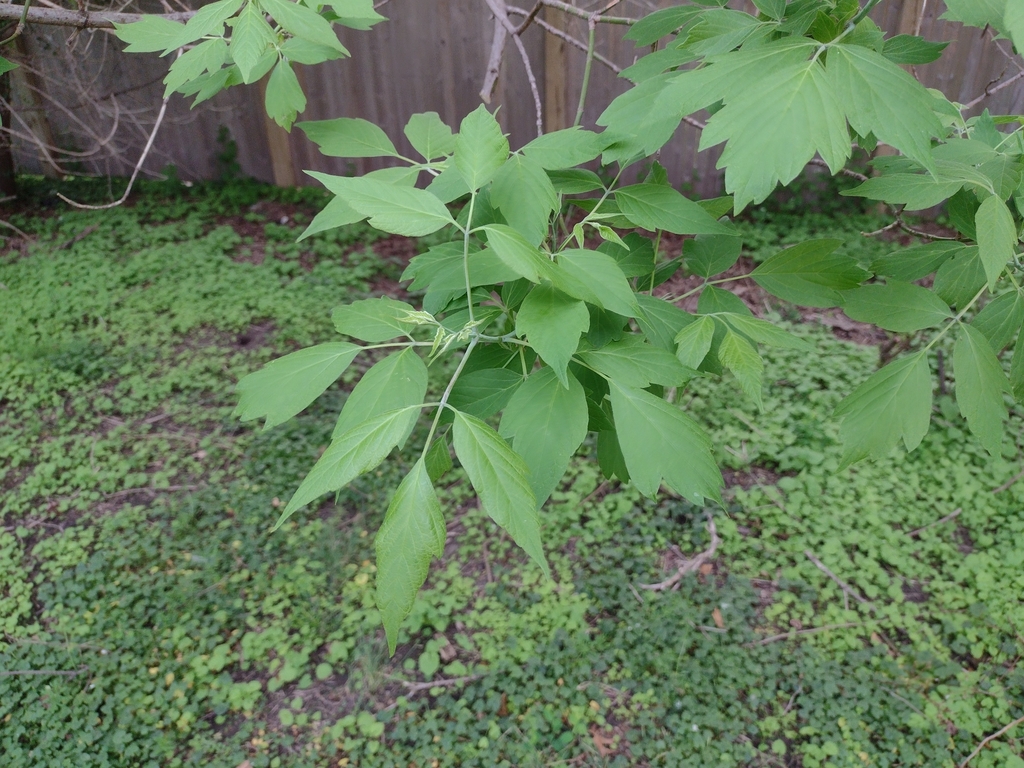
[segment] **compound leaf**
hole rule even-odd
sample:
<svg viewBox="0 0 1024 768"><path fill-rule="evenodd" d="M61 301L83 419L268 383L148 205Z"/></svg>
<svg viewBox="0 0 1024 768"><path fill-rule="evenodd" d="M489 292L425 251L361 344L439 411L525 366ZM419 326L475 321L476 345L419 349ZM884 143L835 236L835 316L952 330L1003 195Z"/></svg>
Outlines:
<svg viewBox="0 0 1024 768"><path fill-rule="evenodd" d="M685 197L672 187L659 184L643 183L618 189L615 193L615 199L621 212L636 225L652 231L664 230L677 234L732 234L731 230L716 220L699 205Z"/></svg>
<svg viewBox="0 0 1024 768"><path fill-rule="evenodd" d="M386 297L362 300L338 307L332 312L332 319L338 332L367 342L376 343L407 335L413 326L403 321L407 314L415 311L410 304Z"/></svg>
<svg viewBox="0 0 1024 768"><path fill-rule="evenodd" d="M297 125L308 138L318 146L322 154L335 157L354 158L390 156L398 156L397 149L381 128L366 120L359 118L338 118L328 120L303 122Z"/></svg>
<svg viewBox="0 0 1024 768"><path fill-rule="evenodd" d="M827 307L838 306L841 302L839 291L853 288L869 277L869 273L859 267L853 259L833 253L843 242L831 239L824 239L805 242L786 249L764 261L750 275L763 288L773 295L799 305L815 307Z"/></svg>
<svg viewBox="0 0 1024 768"><path fill-rule="evenodd" d="M427 577L431 560L442 555L446 537L445 520L423 458L416 462L395 492L375 539L376 563L376 603L380 611L387 638L390 653L394 655L401 623L411 610L417 593Z"/></svg>
<svg viewBox="0 0 1024 768"><path fill-rule="evenodd" d="M516 320L516 331L525 336L533 348L552 369L563 386L568 387L567 365L578 347L580 336L590 328L590 315L583 301L570 297L548 284L535 286L521 305Z"/></svg>
<svg viewBox="0 0 1024 768"><path fill-rule="evenodd" d="M662 483L696 504L703 505L706 499L720 500L720 489L723 484L721 474L713 458L710 439L697 423L675 406L641 389L624 386L613 380L609 382L612 409L618 442L629 475L637 489L646 496L656 495Z"/></svg>
<svg viewBox="0 0 1024 768"><path fill-rule="evenodd" d="M275 525L275 530L298 509L321 495L339 490L360 475L378 466L397 445L401 443L408 431L409 414L417 414L423 405L417 404L381 414L362 423L334 439L299 486Z"/></svg>
<svg viewBox="0 0 1024 768"><path fill-rule="evenodd" d="M390 355L374 365L364 374L347 399L332 434L332 440L362 423L384 413L423 403L428 381L427 367L413 348L407 348ZM415 423L417 414L410 412L408 430L399 443L404 443Z"/></svg>
<svg viewBox="0 0 1024 768"><path fill-rule="evenodd" d="M456 452L486 512L542 569L546 576L551 576L543 550L536 501L528 480L529 469L523 460L497 433L481 420L456 411L453 432L453 439Z"/></svg>
<svg viewBox="0 0 1024 768"><path fill-rule="evenodd" d="M886 330L903 333L908 333L936 326L952 316L947 304L931 291L913 284L891 280L887 283L867 285L843 292L843 310L851 319L874 324Z"/></svg>
<svg viewBox="0 0 1024 768"><path fill-rule="evenodd" d="M480 105L477 109L467 115L462 121L454 149L454 164L471 190L477 190L487 183L507 160L509 153L508 141L494 117L484 106Z"/></svg>
<svg viewBox="0 0 1024 768"><path fill-rule="evenodd" d="M932 405L932 387L929 368L925 354L919 353L891 363L875 373L839 404L834 416L844 418L840 428L840 437L844 445L842 468L868 457L884 458L901 438L908 451L915 450L928 431Z"/></svg>
<svg viewBox="0 0 1024 768"><path fill-rule="evenodd" d="M265 417L264 430L285 422L304 409L325 391L345 370L361 350L358 346L344 342L336 342L319 345L298 351L277 359L243 378L235 388L240 397L235 413L242 421Z"/></svg>
<svg viewBox="0 0 1024 768"><path fill-rule="evenodd" d="M529 481L539 508L546 501L565 473L571 458L587 435L589 419L585 394L582 386L574 376L569 375L567 388L560 383L552 369L548 367L533 373L513 395L502 415L499 432L503 437L512 439L512 447L523 459L529 470Z"/></svg>
<svg viewBox="0 0 1024 768"><path fill-rule="evenodd" d="M963 325L954 348L953 361L956 380L956 397L961 413L967 421L972 433L976 436L988 452L994 456L1000 456L1004 423L1007 413L1002 393L1011 389L1006 376L988 341L982 333L969 325Z"/></svg>

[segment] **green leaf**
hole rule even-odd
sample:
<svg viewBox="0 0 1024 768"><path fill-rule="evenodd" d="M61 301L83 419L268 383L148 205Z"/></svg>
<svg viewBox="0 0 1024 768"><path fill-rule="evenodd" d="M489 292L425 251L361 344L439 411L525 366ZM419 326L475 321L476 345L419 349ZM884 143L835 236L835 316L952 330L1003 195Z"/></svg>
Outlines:
<svg viewBox="0 0 1024 768"><path fill-rule="evenodd" d="M332 7L338 17L337 21L344 26L354 29L364 31L371 29L374 25L387 19L376 11L374 7L374 0L332 0L326 4Z"/></svg>
<svg viewBox="0 0 1024 768"><path fill-rule="evenodd" d="M261 369L244 377L235 388L240 397L234 414L244 421L265 417L265 430L286 421L307 407L341 375L360 351L360 347L344 342L336 342L319 345L298 351L272 361Z"/></svg>
<svg viewBox="0 0 1024 768"><path fill-rule="evenodd" d="M294 36L316 44L335 49L339 52L347 55L348 52L339 40L329 21L301 3L284 0L260 0L261 5L281 27Z"/></svg>
<svg viewBox="0 0 1024 768"><path fill-rule="evenodd" d="M533 140L522 148L521 153L545 170L558 170L571 169L588 162L599 156L607 143L607 139L598 134L576 127L572 127L545 134Z"/></svg>
<svg viewBox="0 0 1024 768"><path fill-rule="evenodd" d="M432 180L426 189L445 203L449 203L470 193L468 186L453 162L449 160L444 170Z"/></svg>
<svg viewBox="0 0 1024 768"><path fill-rule="evenodd" d="M19 65L4 58L0 56L0 76L18 67Z"/></svg>
<svg viewBox="0 0 1024 768"><path fill-rule="evenodd" d="M399 336L407 336L413 326L403 319L416 310L411 305L388 297L379 298L361 300L337 307L332 314L335 329L340 333L365 341L373 343L384 342Z"/></svg>
<svg viewBox="0 0 1024 768"><path fill-rule="evenodd" d="M657 493L662 483L697 505L704 505L706 498L721 502L720 491L723 484L720 472L713 458L711 441L698 424L675 406L643 390L624 386L612 380L609 387L618 443L632 482L642 494L651 497Z"/></svg>
<svg viewBox="0 0 1024 768"><path fill-rule="evenodd" d="M963 309L986 283L986 277L977 246L969 246L961 249L939 267L936 273L932 289L942 300L955 307Z"/></svg>
<svg viewBox="0 0 1024 768"><path fill-rule="evenodd" d="M588 433L588 409L583 388L575 377L568 376L568 388L561 386L552 368L543 368L531 375L512 397L502 416L499 432L504 438L511 438L513 448L523 459L529 470L529 481L539 508L549 497L564 475L570 460Z"/></svg>
<svg viewBox="0 0 1024 768"><path fill-rule="evenodd" d="M314 65L345 57L348 51L342 52L334 48L321 45L299 38L292 37L284 41L279 48L282 57L291 62L308 65Z"/></svg>
<svg viewBox="0 0 1024 768"><path fill-rule="evenodd" d="M452 391L449 403L458 410L481 419L488 418L504 408L523 383L523 375L507 368L488 368L465 373L460 377Z"/></svg>
<svg viewBox="0 0 1024 768"><path fill-rule="evenodd" d="M413 348L407 348L390 355L374 365L364 374L347 399L332 434L332 440L365 422L387 412L423 403L428 381L428 371L422 360ZM418 414L410 411L408 425L410 433ZM403 445L408 436L408 431L399 442Z"/></svg>
<svg viewBox="0 0 1024 768"><path fill-rule="evenodd" d="M1019 335L1016 343L1011 361L1009 380L1014 397L1018 403L1024 402L1024 334Z"/></svg>
<svg viewBox="0 0 1024 768"><path fill-rule="evenodd" d="M1003 17L1003 28L1009 35L1017 52L1024 51L1024 3L1019 0L1006 0L1005 11Z"/></svg>
<svg viewBox="0 0 1024 768"><path fill-rule="evenodd" d="M181 38L185 25L157 15L144 15L140 21L127 24L114 23L116 37L128 44L124 52L138 53L164 51L171 50L176 47L175 43Z"/></svg>
<svg viewBox="0 0 1024 768"><path fill-rule="evenodd" d="M334 439L304 479L274 526L275 530L298 509L325 494L337 491L362 474L377 467L404 438L408 431L409 413L418 414L423 405L414 405L385 413L364 422Z"/></svg>
<svg viewBox="0 0 1024 768"><path fill-rule="evenodd" d="M718 313L716 317L726 322L731 328L754 342L765 344L769 346L807 351L814 351L814 346L768 321L757 318L745 313L730 313Z"/></svg>
<svg viewBox="0 0 1024 768"><path fill-rule="evenodd" d="M676 336L682 328L694 321L694 317L666 300L643 294L636 296L641 311L636 316L637 323L650 343L674 353L676 349Z"/></svg>
<svg viewBox="0 0 1024 768"><path fill-rule="evenodd" d="M840 44L829 48L827 60L828 75L851 126L861 136L872 134L881 141L894 147L930 171L936 171L931 154L930 138L944 135L944 130L934 110L936 97L906 72L880 54L862 46Z"/></svg>
<svg viewBox="0 0 1024 768"><path fill-rule="evenodd" d="M607 377L630 387L645 388L653 384L668 386L679 386L692 378L693 372L686 369L674 355L664 349L648 344L638 335L628 335L620 341L614 341L597 349L580 352L578 356L585 364Z"/></svg>
<svg viewBox="0 0 1024 768"><path fill-rule="evenodd" d="M580 336L590 327L590 316L584 303L570 297L547 283L535 287L522 303L516 319L516 329L519 334L526 337L530 344L547 364L551 366L562 385L568 388L567 365L578 347Z"/></svg>
<svg viewBox="0 0 1024 768"><path fill-rule="evenodd" d="M552 269L551 263L536 246L531 243L517 231L504 225L492 224L484 227L489 246L508 267L519 276L536 283L550 276Z"/></svg>
<svg viewBox="0 0 1024 768"><path fill-rule="evenodd" d="M274 69L267 84L265 96L265 106L267 113L275 122L286 130L290 129L298 113L305 110L307 102L297 78L287 61L281 60Z"/></svg>
<svg viewBox="0 0 1024 768"><path fill-rule="evenodd" d="M684 241L683 250L683 255L687 268L694 274L707 278L717 275L727 270L734 265L739 258L742 248L742 241L739 237L728 235L699 235L694 239Z"/></svg>
<svg viewBox="0 0 1024 768"><path fill-rule="evenodd" d="M360 214L369 217L369 223L376 228L391 233L414 237L430 234L454 222L445 206L432 194L424 190L389 183L365 176L356 178L333 176L316 172L309 172Z"/></svg>
<svg viewBox="0 0 1024 768"><path fill-rule="evenodd" d="M901 249L873 261L870 268L872 272L897 280L909 282L920 279L934 272L950 258L965 247L960 243L953 241L937 241L922 245Z"/></svg>
<svg viewBox="0 0 1024 768"><path fill-rule="evenodd" d="M928 431L932 404L932 383L925 353L918 353L889 364L874 374L863 383L836 408L835 416L844 419L840 428L840 437L845 446L842 468L868 457L885 458L901 438L908 451L915 450Z"/></svg>
<svg viewBox="0 0 1024 768"><path fill-rule="evenodd" d="M456 140L450 127L442 121L436 112L426 112L412 115L404 129L404 133L416 151L427 160L433 160L450 154L455 151Z"/></svg>
<svg viewBox="0 0 1024 768"><path fill-rule="evenodd" d="M745 394L753 400L759 410L763 411L762 389L763 363L754 346L744 338L728 329L718 349L718 357L722 364L733 373Z"/></svg>
<svg viewBox="0 0 1024 768"><path fill-rule="evenodd" d="M753 0L755 7L764 14L774 20L782 20L786 13L786 0Z"/></svg>
<svg viewBox="0 0 1024 768"><path fill-rule="evenodd" d="M548 171L547 174L557 193L570 195L581 194L603 188L601 180L594 172L583 169L568 169L556 171Z"/></svg>
<svg viewBox="0 0 1024 768"><path fill-rule="evenodd" d="M164 80L165 86L164 98L166 98L185 84L198 78L205 72L217 72L226 61L228 50L223 39L211 39L199 44L176 59L172 64Z"/></svg>
<svg viewBox="0 0 1024 768"><path fill-rule="evenodd" d="M631 26L624 39L632 40L638 48L651 45L663 37L672 33L686 25L701 13L702 9L694 6L685 6L681 5L659 10L646 16Z"/></svg>
<svg viewBox="0 0 1024 768"><path fill-rule="evenodd" d="M486 512L542 569L545 575L551 577L541 542L539 519L536 510L536 500L528 481L529 469L521 457L488 425L476 418L457 411L455 418L453 433L455 450Z"/></svg>
<svg viewBox="0 0 1024 768"><path fill-rule="evenodd" d="M558 196L549 178L541 165L528 157L513 155L501 167L494 176L491 188L491 201L500 211L509 225L523 235L533 245L539 245L548 233L550 216L558 206Z"/></svg>
<svg viewBox="0 0 1024 768"><path fill-rule="evenodd" d="M906 34L900 34L886 40L881 52L884 57L897 64L914 65L921 65L930 63L939 59L944 49L949 45L949 41L939 42L932 42L919 37Z"/></svg>
<svg viewBox="0 0 1024 768"><path fill-rule="evenodd" d="M383 130L369 121L358 118L339 118L328 120L303 122L297 125L310 140L318 145L321 153L328 156L352 158L389 156L397 158L398 152Z"/></svg>
<svg viewBox="0 0 1024 768"><path fill-rule="evenodd" d="M726 189L735 196L734 208L738 213L750 202L761 202L773 191L778 183L787 184L798 176L816 153L821 155L833 174L838 173L850 155L851 147L842 106L820 65L812 60L792 66L773 75L771 79L726 102L726 106L712 116L701 136L700 150L727 142L717 167L726 169Z"/></svg>
<svg viewBox="0 0 1024 768"><path fill-rule="evenodd" d="M677 234L733 234L730 230L707 213L702 207L686 198L673 188L665 185L644 183L618 189L615 193L615 200L623 214L636 225L651 231L664 230Z"/></svg>
<svg viewBox="0 0 1024 768"><path fill-rule="evenodd" d="M637 314L638 308L635 297L626 277L614 259L603 252L577 249L571 249L558 253L558 270L549 277L557 286L567 293L597 306L627 317Z"/></svg>
<svg viewBox="0 0 1024 768"><path fill-rule="evenodd" d="M750 275L763 288L773 295L796 304L813 307L827 307L838 306L841 302L839 291L852 289L869 277L868 273L859 267L852 258L834 253L843 241L828 239L808 241L786 249L764 261Z"/></svg>
<svg viewBox="0 0 1024 768"><path fill-rule="evenodd" d="M696 370L704 360L710 350L715 331L715 320L709 316L702 316L680 330L674 339L677 344L677 357L684 367Z"/></svg>
<svg viewBox="0 0 1024 768"><path fill-rule="evenodd" d="M969 26L981 27L992 26L999 29L1004 20L1006 5L1006 0L945 0L947 11L939 18L957 21Z"/></svg>
<svg viewBox="0 0 1024 768"><path fill-rule="evenodd" d="M1007 263L1013 259L1018 239L1016 226L1012 215L1004 202L996 196L988 196L981 204L975 216L979 256L985 272L990 290L993 290Z"/></svg>
<svg viewBox="0 0 1024 768"><path fill-rule="evenodd" d="M497 122L484 105L480 105L477 109L467 115L462 121L456 142L454 156L455 165L471 190L477 190L486 184L506 161L509 155L509 144Z"/></svg>
<svg viewBox="0 0 1024 768"><path fill-rule="evenodd" d="M752 315L751 311L741 299L730 291L707 284L703 289L698 300L698 312L703 315L725 313L734 313L740 315Z"/></svg>
<svg viewBox="0 0 1024 768"><path fill-rule="evenodd" d="M364 220L366 216L356 211L343 199L335 196L314 218L299 238L299 242L315 234L332 229L352 224Z"/></svg>
<svg viewBox="0 0 1024 768"><path fill-rule="evenodd" d="M985 335L969 325L962 325L960 334L954 347L953 360L956 383L956 397L961 413L965 417L972 432L990 454L998 457L1001 453L1003 426L1007 413L1002 393L1010 390L1009 382Z"/></svg>
<svg viewBox="0 0 1024 768"><path fill-rule="evenodd" d="M276 42L276 37L264 17L256 2L250 0L235 20L230 42L230 55L232 60L239 69L244 83L254 82L253 72L262 56Z"/></svg>
<svg viewBox="0 0 1024 768"><path fill-rule="evenodd" d="M599 431L597 445L599 466L605 478L610 479L617 477L622 483L628 483L630 478L618 440L617 433L612 429Z"/></svg>
<svg viewBox="0 0 1024 768"><path fill-rule="evenodd" d="M436 482L449 471L452 469L453 465L446 437L442 436L434 440L425 457L425 462L431 482Z"/></svg>
<svg viewBox="0 0 1024 768"><path fill-rule="evenodd" d="M178 38L170 42L164 47L165 52L187 45L207 36L224 37L224 22L238 11L242 4L242 0L221 0L202 7L188 20L183 29L179 25L180 33Z"/></svg>
<svg viewBox="0 0 1024 768"><path fill-rule="evenodd" d="M395 492L384 519L375 537L376 565L376 603L381 615L387 638L390 654L395 653L400 625L411 610L417 593L425 581L433 558L442 556L446 537L445 520L423 458L416 462Z"/></svg>
<svg viewBox="0 0 1024 768"><path fill-rule="evenodd" d="M1018 290L1014 289L990 302L981 310L971 323L972 327L976 329L986 337L996 353L1000 351L1008 345L1024 323L1024 298Z"/></svg>
<svg viewBox="0 0 1024 768"><path fill-rule="evenodd" d="M853 189L840 191L843 196L854 196L904 205L907 211L921 210L935 206L954 195L963 185L964 181L941 181L928 174L902 173L895 173L869 179Z"/></svg>
<svg viewBox="0 0 1024 768"><path fill-rule="evenodd" d="M907 333L938 326L952 315L946 303L932 292L922 287L908 283L890 280L887 284L873 284L842 292L844 313L854 320L870 323L894 332Z"/></svg>

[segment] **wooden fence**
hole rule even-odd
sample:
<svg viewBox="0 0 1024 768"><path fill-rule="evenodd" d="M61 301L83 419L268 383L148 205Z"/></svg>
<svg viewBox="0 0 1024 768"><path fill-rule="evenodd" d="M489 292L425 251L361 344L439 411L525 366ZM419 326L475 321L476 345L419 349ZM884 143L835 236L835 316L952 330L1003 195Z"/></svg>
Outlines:
<svg viewBox="0 0 1024 768"><path fill-rule="evenodd" d="M406 150L402 127L411 113L432 110L453 126L478 105L495 24L484 0L391 0L381 9L391 20L368 32L343 31L342 37L353 58L297 70L310 102L303 118L362 117L377 123ZM114 36L100 31L68 41L68 31L37 29L28 37L26 49L46 86L42 94L29 82L15 82L16 130L23 136L45 124L57 146L75 146L81 154L79 167L99 173L127 173L138 157L159 102L168 60L145 54L124 54ZM237 160L244 174L283 185L312 183L302 171L361 172L377 167L376 160L348 161L321 156L298 129L288 134L265 118L260 86L235 87L193 111L181 96L174 96L146 170L155 173L172 163L182 178L211 178L218 174L218 133L224 128L238 149ZM929 39L953 39L940 61L917 69L924 82L965 103L1021 70L1007 40L994 45L982 31L941 21L942 0L886 0L875 9L874 19L891 34L919 31ZM546 131L570 125L576 112L585 59L583 51L533 25L523 36L543 100ZM491 104L500 105L499 120L516 148L536 134L534 103L522 63L512 43L508 44ZM684 124L659 158L676 182L690 182L702 196L715 194L721 187L717 150L697 152L698 131ZM595 62L583 124L591 127L604 105L629 86L610 69ZM626 27L603 25L597 29L598 50L619 67L629 66L644 51L621 39ZM994 93L979 108L1019 113L1024 105L1024 79ZM548 8L540 18L577 41L587 40L587 21ZM48 165L45 151L21 137L15 145L21 169L43 171ZM671 0L623 0L613 12L636 18ZM604 0L576 0L584 9L604 5ZM532 0L510 0L510 9L518 2L532 6Z"/></svg>

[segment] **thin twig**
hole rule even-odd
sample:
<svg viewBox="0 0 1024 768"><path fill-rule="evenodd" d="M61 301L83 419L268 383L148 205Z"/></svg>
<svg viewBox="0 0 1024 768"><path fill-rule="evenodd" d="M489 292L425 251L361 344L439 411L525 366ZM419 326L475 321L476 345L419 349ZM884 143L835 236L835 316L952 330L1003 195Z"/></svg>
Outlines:
<svg viewBox="0 0 1024 768"><path fill-rule="evenodd" d="M952 520L962 513L962 508L957 508L956 510L940 519L922 527L911 531L907 533L907 536L912 537L917 536L924 531Z"/></svg>
<svg viewBox="0 0 1024 768"><path fill-rule="evenodd" d="M708 518L708 529L711 539L710 546L704 551L699 553L691 559L684 559L683 563L677 567L677 572L664 581L652 584L638 584L643 589L654 591L661 591L675 587L686 574L697 571L701 566L713 557L721 541L718 535L714 520L709 513Z"/></svg>
<svg viewBox="0 0 1024 768"><path fill-rule="evenodd" d="M163 101L150 135L130 178L127 186L121 198L111 203L97 206L79 203L70 199L58 191L57 196L65 202L77 208L89 210L104 210L120 206L126 201L146 159L152 147L157 134L165 116L169 100L167 96Z"/></svg>
<svg viewBox="0 0 1024 768"><path fill-rule="evenodd" d="M521 39L516 33L517 28L508 17L508 9L504 0L484 0L496 18L496 24L500 24L506 33L511 34L524 66L534 102L538 135L543 135L543 107L539 90L528 53ZM492 69L496 64L495 57L498 46L498 29L496 25L495 30L496 43L492 46L491 58L488 67L488 78L492 77ZM497 51L498 61L496 65L500 67L501 51ZM504 40L500 41L500 48L504 49ZM494 79L498 78L495 72Z"/></svg>
<svg viewBox="0 0 1024 768"><path fill-rule="evenodd" d="M482 678L484 674L477 674L463 677L424 682L411 682L403 680L398 680L412 695L436 687L449 687L473 681Z"/></svg>
<svg viewBox="0 0 1024 768"><path fill-rule="evenodd" d="M1024 477L1024 470L1020 470L1022 471L1015 475L1009 480L992 491L993 494L997 494L1008 489L1010 487L1023 477Z"/></svg>
<svg viewBox="0 0 1024 768"><path fill-rule="evenodd" d="M18 670L0 671L0 677L15 676L59 676L74 677L88 671L88 667L84 666L74 670Z"/></svg>
<svg viewBox="0 0 1024 768"><path fill-rule="evenodd" d="M998 731L983 739L976 748L964 761L960 763L959 768L965 768L972 759L977 756L986 745L992 741L1000 737L1017 725L1024 723L1024 715L1008 724Z"/></svg>
<svg viewBox="0 0 1024 768"><path fill-rule="evenodd" d="M21 237L27 241L34 239L32 237L20 229L16 226L5 220L0 220L0 226L6 227L14 231Z"/></svg>
<svg viewBox="0 0 1024 768"><path fill-rule="evenodd" d="M0 42L0 46L7 44L22 34L26 23L26 19L31 5L31 0L25 0L21 16L12 34Z"/></svg>
<svg viewBox="0 0 1024 768"><path fill-rule="evenodd" d="M584 52L588 51L587 44L573 37L542 19L536 18L534 22L548 33L566 42ZM621 73L622 68L595 50L594 59L617 74ZM526 16L527 12L523 9L511 6L508 9L509 13Z"/></svg>
<svg viewBox="0 0 1024 768"><path fill-rule="evenodd" d="M1024 71L1021 71L994 87L990 84L980 96L963 105L963 109L970 109L976 106L990 96L1006 88L1014 83L1024 77Z"/></svg>
<svg viewBox="0 0 1024 768"><path fill-rule="evenodd" d="M545 6L557 9L574 16L587 20L594 15L582 9L559 0L542 0ZM631 26L636 23L638 19L623 17L613 17L597 14L596 19L597 23L602 23Z"/></svg>
<svg viewBox="0 0 1024 768"><path fill-rule="evenodd" d="M485 104L490 104L494 89L500 73L500 69L507 38L507 32L505 27L497 17L495 17L492 45L485 75L484 83L479 94Z"/></svg>
<svg viewBox="0 0 1024 768"><path fill-rule="evenodd" d="M538 1L525 17L523 21L517 26L513 34L517 36L522 34L530 25L532 23L543 6L543 1ZM513 9L509 9L510 12Z"/></svg>
<svg viewBox="0 0 1024 768"><path fill-rule="evenodd" d="M871 606L871 602L862 596L849 585L838 577L830 570L809 550L805 550L804 554L815 566L829 577L841 587L844 592L862 604Z"/></svg>
<svg viewBox="0 0 1024 768"><path fill-rule="evenodd" d="M865 622L848 622L846 623L836 624L799 630L795 630L770 636L757 641L745 644L745 647L753 647L766 645L777 641L795 638L796 636L814 634L827 631L862 626Z"/></svg>
<svg viewBox="0 0 1024 768"><path fill-rule="evenodd" d="M580 126L582 119L587 95L589 88L590 79L594 57L596 42L596 13L588 20L588 37L587 52L584 72L580 95L577 110L573 124L573 126Z"/></svg>
<svg viewBox="0 0 1024 768"><path fill-rule="evenodd" d="M88 12L59 8L43 8L33 7L25 15L26 24L74 27L78 29L113 29L115 24L127 24L137 22L145 18L156 16L167 20L184 22L194 16L197 11L191 11L163 14L120 13L104 11ZM11 3L0 4L0 21L15 21L21 18L24 9Z"/></svg>

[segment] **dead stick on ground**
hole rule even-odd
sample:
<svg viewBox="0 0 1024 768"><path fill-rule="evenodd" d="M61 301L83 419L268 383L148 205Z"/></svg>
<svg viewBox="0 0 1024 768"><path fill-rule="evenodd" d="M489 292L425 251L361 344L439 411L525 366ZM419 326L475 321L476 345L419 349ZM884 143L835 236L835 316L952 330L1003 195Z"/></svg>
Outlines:
<svg viewBox="0 0 1024 768"><path fill-rule="evenodd" d="M83 666L76 670L20 670L0 671L0 677L13 676L61 676L74 677L88 671L88 667Z"/></svg>
<svg viewBox="0 0 1024 768"><path fill-rule="evenodd" d="M745 644L745 647L753 647L766 645L778 641L793 638L800 635L809 635L832 630L862 626L865 622L849 622L840 624L826 625L819 627L797 630L792 630L788 632L770 636L757 641Z"/></svg>
<svg viewBox="0 0 1024 768"><path fill-rule="evenodd" d="M686 574L696 571L705 563L713 557L721 541L718 535L713 518L708 514L708 530L711 537L711 542L709 548L690 559L685 560L677 569L676 573L664 581L653 584L639 584L641 588L654 591L660 591L675 587Z"/></svg>
<svg viewBox="0 0 1024 768"><path fill-rule="evenodd" d="M1023 477L1024 477L1024 470L1022 470L1005 483L1001 485L992 491L993 494L997 494L1008 489L1010 487Z"/></svg>
<svg viewBox="0 0 1024 768"><path fill-rule="evenodd" d="M804 554L815 566L840 586L844 593L849 595L862 604L871 606L871 602L862 596L849 585L838 577L830 570L809 550L805 550Z"/></svg>
<svg viewBox="0 0 1024 768"><path fill-rule="evenodd" d="M480 679L484 675L478 674L463 677L424 682L412 682L401 680L398 681L410 692L410 695L437 687L449 687Z"/></svg>
<svg viewBox="0 0 1024 768"><path fill-rule="evenodd" d="M924 531L954 519L962 513L962 508L957 508L956 510L940 519L922 527L908 532L907 535L911 537L915 537Z"/></svg>
<svg viewBox="0 0 1024 768"><path fill-rule="evenodd" d="M1024 715L1007 725L998 731L983 739L975 749L964 761L960 763L959 768L965 768L972 759L978 755L987 744L1003 735L1014 727L1024 722Z"/></svg>

